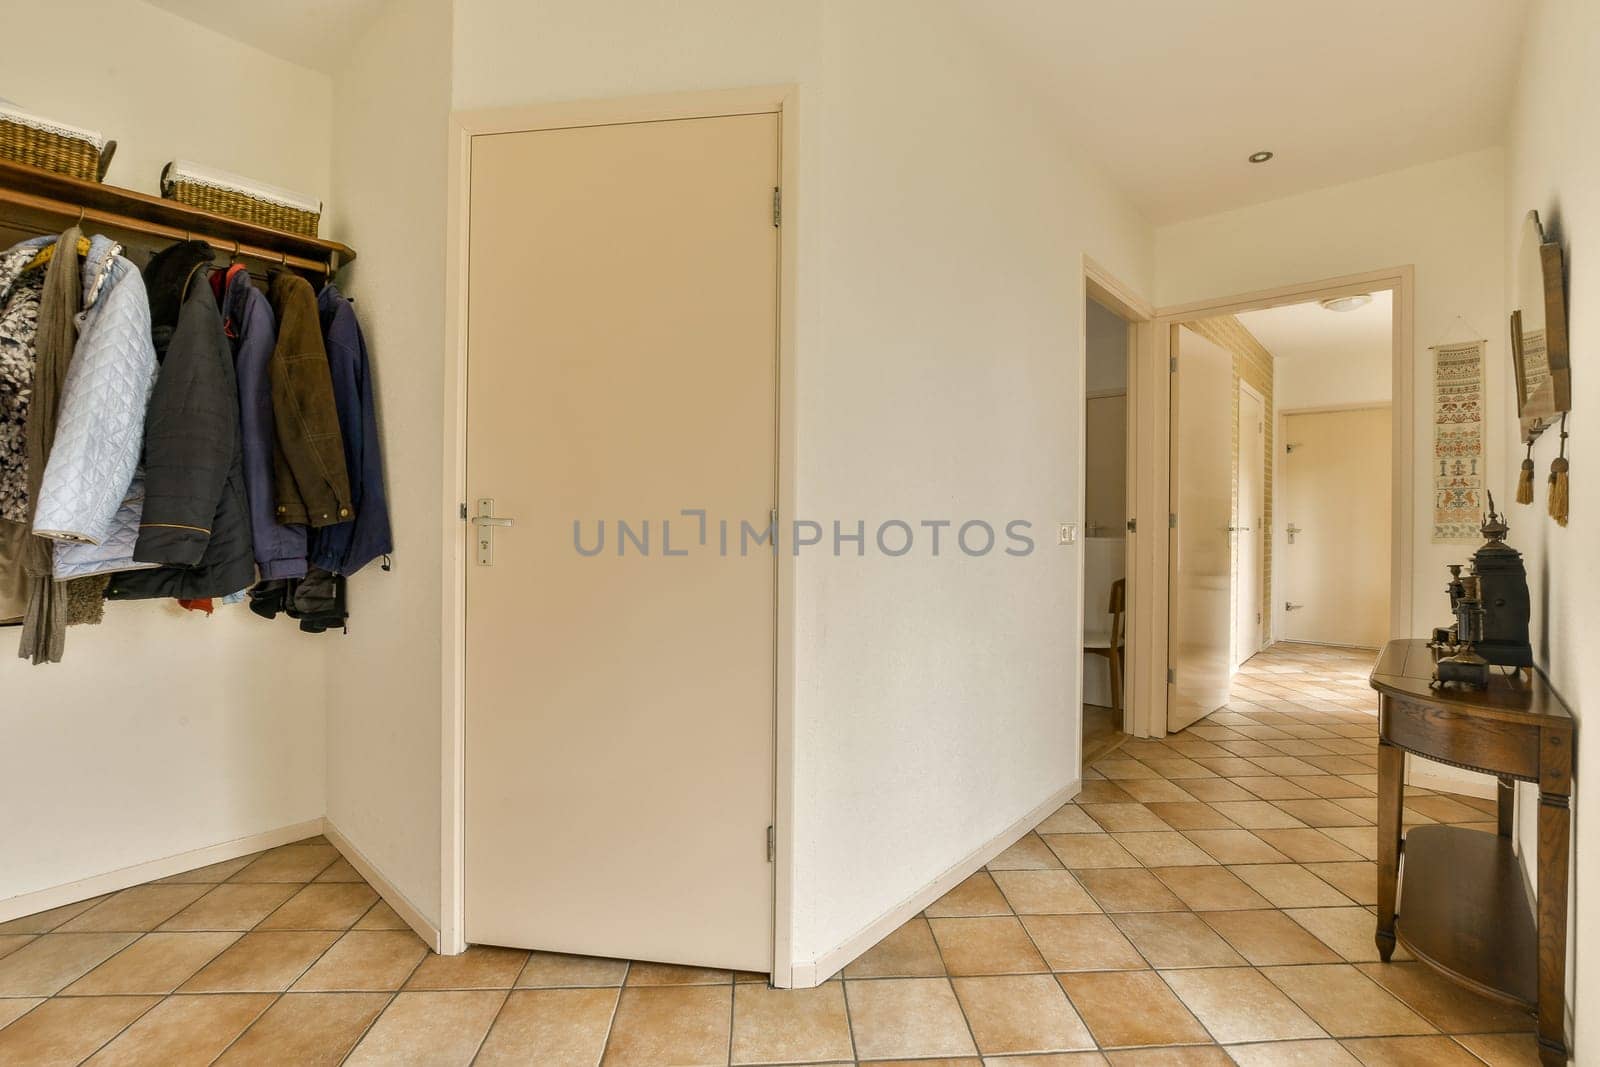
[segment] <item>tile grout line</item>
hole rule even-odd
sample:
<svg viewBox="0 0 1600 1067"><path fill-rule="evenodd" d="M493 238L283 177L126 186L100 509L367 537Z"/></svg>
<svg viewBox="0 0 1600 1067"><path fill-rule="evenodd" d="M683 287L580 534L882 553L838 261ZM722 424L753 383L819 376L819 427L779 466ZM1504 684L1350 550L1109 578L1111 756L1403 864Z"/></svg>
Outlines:
<svg viewBox="0 0 1600 1067"><path fill-rule="evenodd" d="M943 947L933 929L932 924L925 916L925 908L924 910L924 922L928 923L929 929L929 935L933 942L935 949L940 961L940 966L943 973L942 977L951 992L952 996L955 1001L970 1039L976 1055L981 1061L985 1054L984 1053L981 1046L978 1042L965 1006L960 997L959 993L955 990L953 980L944 956ZM852 1044L854 1048L854 1040Z"/></svg>
<svg viewBox="0 0 1600 1067"><path fill-rule="evenodd" d="M425 951L395 989L387 991L377 990L342 991L343 992L386 992L390 995L384 1005L363 1028L350 1047L340 1058L340 1064L345 1064L376 1027L381 1020L392 1007L407 984L430 955L431 951L425 947Z"/></svg>
<svg viewBox="0 0 1600 1067"><path fill-rule="evenodd" d="M1104 1051L1104 1047L1088 1022L1084 1017L1082 1012L1061 980L1059 975L1063 972L1055 972L1037 942L1022 916L1016 913L1015 906L1002 887L997 884L997 888L1010 910L1013 917L1021 928L1025 936L1046 967L1050 977L1078 1020L1090 1037L1094 1050L1099 1051ZM1115 920L1110 917L1097 897L1087 888L1078 883L1076 875L1063 863L1061 868L1084 893L1101 909L1100 914L1115 927ZM1140 957L1148 964L1148 960L1139 948L1129 939L1129 944ZM1058 863L1061 857L1056 856ZM992 880L993 872L989 872ZM1055 850L1050 850L1053 856Z"/></svg>
<svg viewBox="0 0 1600 1067"><path fill-rule="evenodd" d="M601 1045L600 1054L597 1064L603 1064L606 1056L609 1052L611 1039L613 1035L617 1016L620 1011L621 1000L624 991L627 987L627 980L632 971L633 961L626 962L622 976L617 987L617 997L613 1007L611 1017L608 1023L605 1037Z"/></svg>
<svg viewBox="0 0 1600 1067"><path fill-rule="evenodd" d="M336 939L313 960L308 964L307 968L290 981L288 985L282 990L276 992L271 1003L231 1040L218 1054L211 1062L215 1063L224 1057L230 1049L252 1031L269 1012L281 1002L282 1002L295 982L314 966L335 945L342 939L343 934L353 930L356 923L375 907L377 902L376 901L369 905L367 909L362 912L361 916L358 916L354 922L342 932L340 937ZM329 868L325 868L312 876L312 880L301 884L300 888L283 902L283 904L271 910L246 931L240 933L240 939L250 933L257 932L260 924L264 922L290 901L296 898L301 891L313 884L316 877ZM273 884L271 883L229 883L225 882L218 885L233 884ZM332 931L282 931L285 932L334 932ZM207 964L196 970L195 974L204 969L204 966L209 965L210 960ZM329 864L330 868L337 860ZM204 899L204 896L210 893L208 892L199 899ZM364 1029L362 1036L366 1033ZM381 901L381 895L378 899ZM237 944L237 938L234 944ZM227 949L222 950L227 952ZM194 977L191 974L190 978Z"/></svg>
<svg viewBox="0 0 1600 1067"><path fill-rule="evenodd" d="M484 1047L508 1004L512 989L508 988L502 991L501 1001L496 1010L493 1017L476 1044L468 1061L468 1067L476 1063ZM475 989L473 990L453 990L457 992L484 992L485 990ZM442 992L451 990L438 990ZM429 957L424 956L424 961ZM418 967L422 966L419 961Z"/></svg>
<svg viewBox="0 0 1600 1067"><path fill-rule="evenodd" d="M84 1062L98 1053L133 1027L137 1022L166 1001L167 997L161 997L147 1007L109 1037L86 1056L77 1062ZM54 997L44 999L27 1014L49 1003Z"/></svg>

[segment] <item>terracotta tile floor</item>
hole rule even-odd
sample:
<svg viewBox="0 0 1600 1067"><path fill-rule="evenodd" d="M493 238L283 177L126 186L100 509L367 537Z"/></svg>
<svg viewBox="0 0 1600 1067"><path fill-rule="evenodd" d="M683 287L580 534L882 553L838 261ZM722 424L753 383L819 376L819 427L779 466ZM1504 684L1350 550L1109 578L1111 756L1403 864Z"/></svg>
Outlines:
<svg viewBox="0 0 1600 1067"><path fill-rule="evenodd" d="M999 858L816 990L773 991L756 975L478 947L458 957L434 957L323 839L313 839L0 925L0 1064L531 1064L553 1067L905 1062L927 1067L1059 1067L1095 1064L1534 1064L1529 1017L1467 993L1412 961L1378 964L1373 950L1375 701L1365 682L1370 653L1281 645L1247 663L1228 707L1164 741L1130 741L1088 771L1083 793ZM1411 790L1408 818L1494 828L1491 802Z"/></svg>

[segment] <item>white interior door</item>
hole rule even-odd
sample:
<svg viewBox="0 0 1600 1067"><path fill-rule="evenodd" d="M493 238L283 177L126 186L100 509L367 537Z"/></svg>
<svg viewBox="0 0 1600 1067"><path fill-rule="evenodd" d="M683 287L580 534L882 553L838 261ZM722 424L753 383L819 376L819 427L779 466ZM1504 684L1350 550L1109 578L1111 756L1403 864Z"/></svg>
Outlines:
<svg viewBox="0 0 1600 1067"><path fill-rule="evenodd" d="M1169 645L1174 681L1169 684L1168 729L1178 731L1227 702L1232 668L1230 660L1232 552L1230 534L1233 497L1232 456L1232 358L1226 351L1193 331L1182 327L1173 329L1174 370L1171 496L1177 524L1170 532L1171 599Z"/></svg>
<svg viewBox="0 0 1600 1067"><path fill-rule="evenodd" d="M1260 396L1241 381L1238 394L1238 489L1234 520L1235 587L1234 664L1238 666L1260 651L1263 641L1263 558L1265 469L1264 405Z"/></svg>
<svg viewBox="0 0 1600 1067"><path fill-rule="evenodd" d="M778 172L778 116L763 114L552 130L475 138L471 162L467 476L470 508L491 508L514 526L468 523L465 778L465 922L469 942L762 971L771 965L774 882L766 844L774 806L775 552L743 546L741 524L766 532L775 497L778 235L771 208Z"/></svg>
<svg viewBox="0 0 1600 1067"><path fill-rule="evenodd" d="M1391 483L1391 411L1385 408L1289 414L1284 417L1279 522L1285 523L1282 564L1283 633L1286 640L1378 648L1389 638Z"/></svg>

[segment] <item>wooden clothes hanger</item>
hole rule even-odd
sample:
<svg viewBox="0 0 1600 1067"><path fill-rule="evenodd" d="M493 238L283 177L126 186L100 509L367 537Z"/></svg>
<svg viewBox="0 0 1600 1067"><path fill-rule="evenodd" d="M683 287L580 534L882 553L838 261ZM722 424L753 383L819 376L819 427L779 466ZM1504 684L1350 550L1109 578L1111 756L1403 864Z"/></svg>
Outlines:
<svg viewBox="0 0 1600 1067"><path fill-rule="evenodd" d="M40 251L24 268L24 272L30 271L48 265L51 261L59 244L59 240L42 247ZM81 234L76 243L76 254L81 257L87 255L91 246L89 239ZM73 225L82 225L86 211L80 208L80 212L77 220Z"/></svg>

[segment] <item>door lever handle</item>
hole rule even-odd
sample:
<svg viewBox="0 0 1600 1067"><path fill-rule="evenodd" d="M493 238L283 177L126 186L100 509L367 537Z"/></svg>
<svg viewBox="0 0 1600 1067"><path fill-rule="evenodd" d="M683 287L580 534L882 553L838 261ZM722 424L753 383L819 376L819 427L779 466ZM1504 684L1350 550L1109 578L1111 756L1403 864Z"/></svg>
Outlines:
<svg viewBox="0 0 1600 1067"><path fill-rule="evenodd" d="M476 544L477 548L477 563L484 566L493 565L493 528L511 528L514 524L513 518L494 516L494 502L492 498L478 498L478 514L470 520L477 528Z"/></svg>

